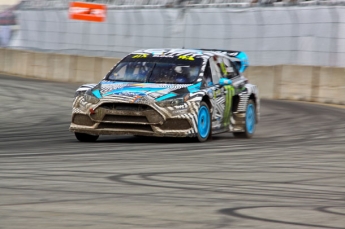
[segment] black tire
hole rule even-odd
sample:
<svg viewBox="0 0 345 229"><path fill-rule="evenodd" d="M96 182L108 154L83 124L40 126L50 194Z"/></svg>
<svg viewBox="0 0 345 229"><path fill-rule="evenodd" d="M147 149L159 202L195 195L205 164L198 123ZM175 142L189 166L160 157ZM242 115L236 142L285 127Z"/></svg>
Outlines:
<svg viewBox="0 0 345 229"><path fill-rule="evenodd" d="M198 122L197 127L198 129L197 138L199 142L204 142L208 140L211 136L211 127L212 129L211 116L210 111L208 106L207 103L206 103L202 101L200 104L199 110L198 113Z"/></svg>
<svg viewBox="0 0 345 229"><path fill-rule="evenodd" d="M245 132L233 132L234 137L237 138L247 138Z"/></svg>
<svg viewBox="0 0 345 229"><path fill-rule="evenodd" d="M95 142L99 137L99 135L92 135L83 133L79 133L75 132L75 137L81 142Z"/></svg>
<svg viewBox="0 0 345 229"><path fill-rule="evenodd" d="M255 132L256 126L256 108L255 104L253 100L249 100L246 108L246 112L245 127L244 125L245 132L235 132L233 133L234 137L239 138L252 138ZM249 113L252 114L248 116L248 117L250 116L250 120L247 119L248 112Z"/></svg>
<svg viewBox="0 0 345 229"><path fill-rule="evenodd" d="M143 139L150 139L155 138L155 136L151 136L141 135L132 135L136 138Z"/></svg>

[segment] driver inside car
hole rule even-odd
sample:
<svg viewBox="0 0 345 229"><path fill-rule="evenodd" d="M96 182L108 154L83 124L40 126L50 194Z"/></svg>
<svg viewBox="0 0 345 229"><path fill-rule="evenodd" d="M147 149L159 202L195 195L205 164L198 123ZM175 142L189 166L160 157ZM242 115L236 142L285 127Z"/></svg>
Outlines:
<svg viewBox="0 0 345 229"><path fill-rule="evenodd" d="M176 82L179 83L189 83L190 81L190 67L188 66L177 66L174 69L175 74L176 72Z"/></svg>

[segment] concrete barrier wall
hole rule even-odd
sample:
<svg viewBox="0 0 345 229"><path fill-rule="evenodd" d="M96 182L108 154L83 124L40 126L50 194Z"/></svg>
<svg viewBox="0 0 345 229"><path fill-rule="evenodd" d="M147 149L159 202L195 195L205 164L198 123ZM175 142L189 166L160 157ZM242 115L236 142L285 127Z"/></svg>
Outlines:
<svg viewBox="0 0 345 229"><path fill-rule="evenodd" d="M249 80L252 83L259 87L260 95L261 98L298 100L325 103L340 104L345 105L345 68L310 66L288 65L279 65L275 66L253 66L249 67L245 75Z"/></svg>
<svg viewBox="0 0 345 229"><path fill-rule="evenodd" d="M318 86L317 92L316 101L328 103L343 104L345 104L345 69L343 68L339 68L321 67L320 70L318 77L318 82L317 86Z"/></svg>
<svg viewBox="0 0 345 229"><path fill-rule="evenodd" d="M2 73L46 80L50 80L64 82L69 82L92 83L100 81L120 59L116 58L91 57L48 53L44 53L21 50L0 49L0 72Z"/></svg>
<svg viewBox="0 0 345 229"><path fill-rule="evenodd" d="M249 81L259 87L260 95L261 98L298 100L338 104L345 104L345 68L311 66L289 65L277 65L275 66L250 66L245 74ZM4 49L0 49L0 73L15 75L26 77L65 82L96 83L101 80L120 59L116 58L93 57L47 53L43 53L19 50Z"/></svg>

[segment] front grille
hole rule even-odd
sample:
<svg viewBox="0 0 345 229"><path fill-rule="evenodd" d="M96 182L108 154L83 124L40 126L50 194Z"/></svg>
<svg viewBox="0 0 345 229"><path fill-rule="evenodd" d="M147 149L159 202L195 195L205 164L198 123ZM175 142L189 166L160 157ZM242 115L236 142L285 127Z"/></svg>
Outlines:
<svg viewBox="0 0 345 229"><path fill-rule="evenodd" d="M144 123L148 123L148 119L144 116L134 116L116 115L105 115L105 116L102 121L117 122L129 122Z"/></svg>
<svg viewBox="0 0 345 229"><path fill-rule="evenodd" d="M162 124L164 125L158 126L158 127L163 130L185 130L191 128L191 126L187 119L168 119Z"/></svg>
<svg viewBox="0 0 345 229"><path fill-rule="evenodd" d="M86 115L79 114L75 114L73 118L73 121L71 121L75 124L80 125L90 126L94 125L94 122Z"/></svg>
<svg viewBox="0 0 345 229"><path fill-rule="evenodd" d="M105 109L111 110L128 111L141 111L154 110L153 108L147 105L143 104L135 104L117 103L104 103L99 106Z"/></svg>
<svg viewBox="0 0 345 229"><path fill-rule="evenodd" d="M100 123L98 127L98 129L111 129L127 131L148 131L153 132L153 131L150 125L131 124L123 124L105 123Z"/></svg>

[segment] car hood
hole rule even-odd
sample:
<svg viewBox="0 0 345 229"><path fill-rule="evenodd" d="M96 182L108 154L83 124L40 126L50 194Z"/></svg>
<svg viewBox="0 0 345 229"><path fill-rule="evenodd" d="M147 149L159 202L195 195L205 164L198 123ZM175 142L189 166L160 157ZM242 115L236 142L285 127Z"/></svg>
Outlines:
<svg viewBox="0 0 345 229"><path fill-rule="evenodd" d="M191 93L200 89L201 83L191 84L167 84L145 83L136 83L122 82L106 81L102 81L92 89L93 96L94 94L98 99L105 98L109 99L114 97L131 98L135 98L144 97L158 101L160 101L177 96L181 94Z"/></svg>

